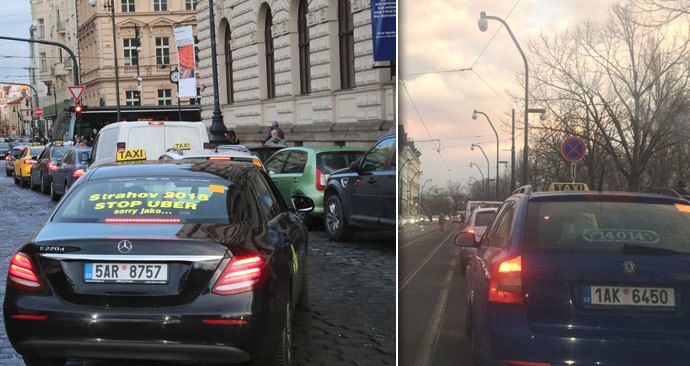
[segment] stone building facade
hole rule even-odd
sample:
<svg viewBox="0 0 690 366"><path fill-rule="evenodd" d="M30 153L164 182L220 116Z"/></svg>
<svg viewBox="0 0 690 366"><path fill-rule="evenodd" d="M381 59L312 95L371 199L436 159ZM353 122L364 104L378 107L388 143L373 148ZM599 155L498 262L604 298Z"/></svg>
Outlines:
<svg viewBox="0 0 690 366"><path fill-rule="evenodd" d="M237 133L242 143L246 145L261 144L272 122L277 121L284 132L289 145L370 145L380 136L395 129L395 66L385 62L374 62L373 57L370 0L214 0L220 103L225 125ZM202 120L210 127L213 108L213 89L208 0L201 0L198 5L198 19L200 62L199 74L202 93Z"/></svg>

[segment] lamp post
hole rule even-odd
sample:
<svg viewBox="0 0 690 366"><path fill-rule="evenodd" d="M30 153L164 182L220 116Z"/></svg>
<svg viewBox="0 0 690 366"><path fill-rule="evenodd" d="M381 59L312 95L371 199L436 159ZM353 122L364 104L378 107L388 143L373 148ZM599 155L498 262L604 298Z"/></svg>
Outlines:
<svg viewBox="0 0 690 366"><path fill-rule="evenodd" d="M212 116L212 122L210 128L211 138L211 142L217 145L222 143L226 139L225 134L227 131L220 108L219 92L218 85L219 84L218 77L217 52L217 48L215 24L214 5L213 0L208 0L210 29L211 47L212 70L213 88L214 108Z"/></svg>
<svg viewBox="0 0 690 366"><path fill-rule="evenodd" d="M421 169L414 174L411 179L408 180L408 187L409 185L408 192L408 214L409 216L411 212L412 192L411 186L415 178L421 174L422 173Z"/></svg>
<svg viewBox="0 0 690 366"><path fill-rule="evenodd" d="M486 184L487 196L490 189L489 187L490 181L490 165L489 160L483 149L480 145L476 144L472 144L471 146L471 150L474 150L474 146L480 149L486 160L487 164L487 175L486 180L487 178Z"/></svg>
<svg viewBox="0 0 690 366"><path fill-rule="evenodd" d="M488 20L490 19L498 21L505 27L518 50L523 60L525 71L524 100L524 116L525 120L524 133L524 142L522 175L522 185L527 185L528 163L528 153L529 149L528 144L528 136L529 126L528 119L529 109L528 105L529 101L528 96L528 91L529 75L527 59L520 45L508 24L502 18L495 16L488 16L483 10L480 14L480 18L478 24L480 31L485 32L488 28Z"/></svg>
<svg viewBox="0 0 690 366"><path fill-rule="evenodd" d="M121 104L120 100L119 77L119 72L117 44L117 31L116 27L115 14L116 14L114 0L104 0L104 9L111 12L111 16L113 45L115 77L116 105L116 122L121 121ZM97 4L97 0L89 0L89 4L94 8ZM138 53L137 55L137 64L138 62Z"/></svg>
<svg viewBox="0 0 690 366"><path fill-rule="evenodd" d="M496 195L496 199L498 202L499 190L498 180L499 178L499 150L500 144L498 135L497 131L494 126L487 114L478 110L474 110L472 116L473 120L476 120L478 115L479 114L483 115L489 123L495 135L496 139Z"/></svg>
<svg viewBox="0 0 690 366"><path fill-rule="evenodd" d="M472 166L476 167L479 171L483 181L485 178L483 173L481 169L478 165L474 163L470 163L470 165L468 166L472 167Z"/></svg>

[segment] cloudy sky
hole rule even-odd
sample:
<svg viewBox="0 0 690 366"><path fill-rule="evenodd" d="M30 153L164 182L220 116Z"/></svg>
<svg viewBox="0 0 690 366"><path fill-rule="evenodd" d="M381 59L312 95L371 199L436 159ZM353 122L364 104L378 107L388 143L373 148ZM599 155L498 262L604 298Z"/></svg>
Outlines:
<svg viewBox="0 0 690 366"><path fill-rule="evenodd" d="M0 81L13 81L24 82L28 81L28 68L30 64L29 55L29 47L27 43L0 40ZM2 0L2 10L0 13L0 35L14 37L29 38L29 28L31 24L31 9L29 0Z"/></svg>
<svg viewBox="0 0 690 366"><path fill-rule="evenodd" d="M516 83L516 73L524 69L522 60L509 35L496 21L489 21L489 30L480 33L477 23L481 10L506 19L525 52L528 42L542 32L548 34L556 33L587 19L597 20L606 13L606 8L619 2L615 0L500 0L496 1L466 0L437 0L411 1L400 1L400 79L405 84L400 87L400 117L410 138L418 140L441 139L441 160L433 143L418 143L417 147L423 154L421 158L424 178L432 178L439 187L445 186L449 176L447 168L451 168L451 179L465 182L472 176L479 179L480 175L476 168L461 167L473 162L479 165L486 175L486 161L479 150L470 151L471 143L481 143L491 163L491 178L495 176L496 137L484 117L472 121L471 115L474 108L486 112L497 127L500 143L500 160L510 161L510 110L515 107L517 116L524 106L521 102L512 105L508 92L518 95L524 94ZM470 67L472 71L442 73L416 74L430 71L449 70ZM516 133L516 152L522 149L522 132ZM428 130L428 135L412 105L408 92ZM539 117L531 114L531 120Z"/></svg>

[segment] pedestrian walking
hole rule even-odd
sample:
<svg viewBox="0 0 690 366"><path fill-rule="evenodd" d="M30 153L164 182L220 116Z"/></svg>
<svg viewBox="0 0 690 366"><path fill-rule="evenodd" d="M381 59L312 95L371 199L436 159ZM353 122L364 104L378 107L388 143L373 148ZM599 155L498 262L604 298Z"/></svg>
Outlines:
<svg viewBox="0 0 690 366"><path fill-rule="evenodd" d="M287 145L284 139L280 137L279 131L277 130L272 130L271 133L271 137L266 141L264 145L266 146L270 146L287 147Z"/></svg>
<svg viewBox="0 0 690 366"><path fill-rule="evenodd" d="M270 139L272 139L272 134L271 134L273 130L277 130L280 138L285 140L285 136L283 131L279 126L279 125L277 121L273 121L272 125L264 140L267 141Z"/></svg>
<svg viewBox="0 0 690 366"><path fill-rule="evenodd" d="M444 230L445 217L444 213L441 213L440 212L438 221L439 229L442 233Z"/></svg>
<svg viewBox="0 0 690 366"><path fill-rule="evenodd" d="M234 130L229 130L229 131L225 133L225 137L229 144L232 145L238 145L240 144L240 140L238 139Z"/></svg>

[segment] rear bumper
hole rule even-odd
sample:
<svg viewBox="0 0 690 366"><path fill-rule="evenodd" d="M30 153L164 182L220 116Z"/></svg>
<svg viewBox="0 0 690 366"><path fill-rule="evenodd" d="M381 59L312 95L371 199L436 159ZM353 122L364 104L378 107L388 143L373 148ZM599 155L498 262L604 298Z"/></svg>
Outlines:
<svg viewBox="0 0 690 366"><path fill-rule="evenodd" d="M43 357L54 358L68 358L77 355L86 358L105 358L151 360L200 362L219 362L228 363L245 362L250 360L249 354L242 350L233 347L225 346L186 344L173 344L146 342L105 341L97 339L81 341L47 340L29 340L17 342L14 346L20 354L32 355L39 354Z"/></svg>
<svg viewBox="0 0 690 366"><path fill-rule="evenodd" d="M542 362L551 366L584 365L618 366L687 365L690 358L690 338L681 338L671 333L667 337L649 338L630 338L616 337L548 335L532 331L526 323L523 310L518 310L521 306L516 306L509 310L511 320L510 322L505 311L500 314L487 314L491 319L486 323L485 332L474 330L481 358L486 365L510 365L507 360L522 362ZM489 304L489 308L495 305Z"/></svg>

